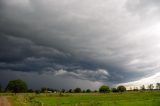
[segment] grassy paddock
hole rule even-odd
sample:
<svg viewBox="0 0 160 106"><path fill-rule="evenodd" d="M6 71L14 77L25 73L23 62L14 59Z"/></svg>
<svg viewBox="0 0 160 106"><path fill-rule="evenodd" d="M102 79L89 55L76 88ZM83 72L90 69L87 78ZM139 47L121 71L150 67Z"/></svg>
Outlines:
<svg viewBox="0 0 160 106"><path fill-rule="evenodd" d="M148 91L144 92L134 92L116 93L109 93L105 94L95 93L65 93L61 95L57 94L37 94L39 95L33 94L28 94L30 93L24 94L18 94L15 96L10 96L10 98L15 106L160 106L160 91Z"/></svg>

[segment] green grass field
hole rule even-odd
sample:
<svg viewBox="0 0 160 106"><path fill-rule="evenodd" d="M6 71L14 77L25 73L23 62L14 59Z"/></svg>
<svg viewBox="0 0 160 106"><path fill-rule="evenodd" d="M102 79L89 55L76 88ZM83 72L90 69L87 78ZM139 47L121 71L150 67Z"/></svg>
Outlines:
<svg viewBox="0 0 160 106"><path fill-rule="evenodd" d="M15 96L11 96L10 98L15 106L160 106L160 91L147 91L145 92L127 92L120 94L122 93L108 93L104 94L96 93L83 93L77 94L73 93L73 94L68 93L62 94L64 95L54 94L37 94L39 95L33 94L18 94Z"/></svg>

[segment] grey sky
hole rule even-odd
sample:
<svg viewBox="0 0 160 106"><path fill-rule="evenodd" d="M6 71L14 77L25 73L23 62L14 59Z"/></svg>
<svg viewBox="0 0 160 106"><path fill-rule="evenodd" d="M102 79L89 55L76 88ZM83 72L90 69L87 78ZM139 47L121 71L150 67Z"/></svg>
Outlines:
<svg viewBox="0 0 160 106"><path fill-rule="evenodd" d="M103 0L80 0L82 1L68 0L63 1L53 0L0 0L0 52L0 73L5 73L5 76L11 76L12 71L12 77L0 77L1 83L6 84L3 80L7 80L21 77L15 75L22 73L27 74L25 80L30 82L29 74L37 76L32 79L33 80L38 81L39 77L43 77L44 82L48 81L48 85L39 84L43 86L50 86L52 83L56 87L62 87L66 88L76 86L76 82L69 83L69 81L76 80L82 83L81 86L84 88L88 87L86 83L95 84L94 88L98 88L96 84L106 84L113 85L130 82L154 75L159 72L160 64L160 43L159 29L160 25L159 14L160 9L158 4L160 3L158 0ZM52 79L45 78L48 72L53 74L47 75ZM35 87L33 83L29 83L31 87ZM65 82L67 78L68 82Z"/></svg>

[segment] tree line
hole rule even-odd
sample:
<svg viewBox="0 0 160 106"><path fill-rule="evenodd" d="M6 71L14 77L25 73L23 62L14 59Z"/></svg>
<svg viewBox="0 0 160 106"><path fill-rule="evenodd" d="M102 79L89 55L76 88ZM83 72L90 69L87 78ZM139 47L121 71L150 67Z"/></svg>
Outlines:
<svg viewBox="0 0 160 106"><path fill-rule="evenodd" d="M13 80L9 81L5 89L3 91L1 84L0 87L0 92L5 92L20 93L28 92L31 93L35 92L36 93L58 93L56 92L65 93L83 93L98 92L102 93L117 92L121 92L121 93L126 91L126 87L122 85L117 86L119 87L113 88L108 87L110 86L104 85L100 86L99 89L100 90L96 90L92 91L91 89L82 90L81 88L69 89L70 90L60 89L46 88L44 87L40 89L35 90L31 89L28 89L28 86L26 82L22 80L18 79L17 80ZM132 88L134 89L130 88L131 91L147 90L152 90L154 89L154 85L152 84L150 84L146 87L148 87L148 89L144 87L146 86L142 85L139 90L137 87ZM160 90L160 83L157 83L155 89Z"/></svg>
<svg viewBox="0 0 160 106"><path fill-rule="evenodd" d="M156 83L155 87L153 84L149 84L148 86L143 85L139 87L141 88L135 87L132 88L131 86L130 88L131 91L135 91L142 90L140 91L149 90L160 90L160 83Z"/></svg>

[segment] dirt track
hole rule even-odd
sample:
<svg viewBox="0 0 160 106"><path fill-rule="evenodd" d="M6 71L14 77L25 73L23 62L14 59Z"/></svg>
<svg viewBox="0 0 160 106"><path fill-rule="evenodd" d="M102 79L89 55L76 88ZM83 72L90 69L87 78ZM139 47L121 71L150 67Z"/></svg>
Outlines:
<svg viewBox="0 0 160 106"><path fill-rule="evenodd" d="M1 96L0 97L0 106L11 106L11 105L8 100L7 97Z"/></svg>

